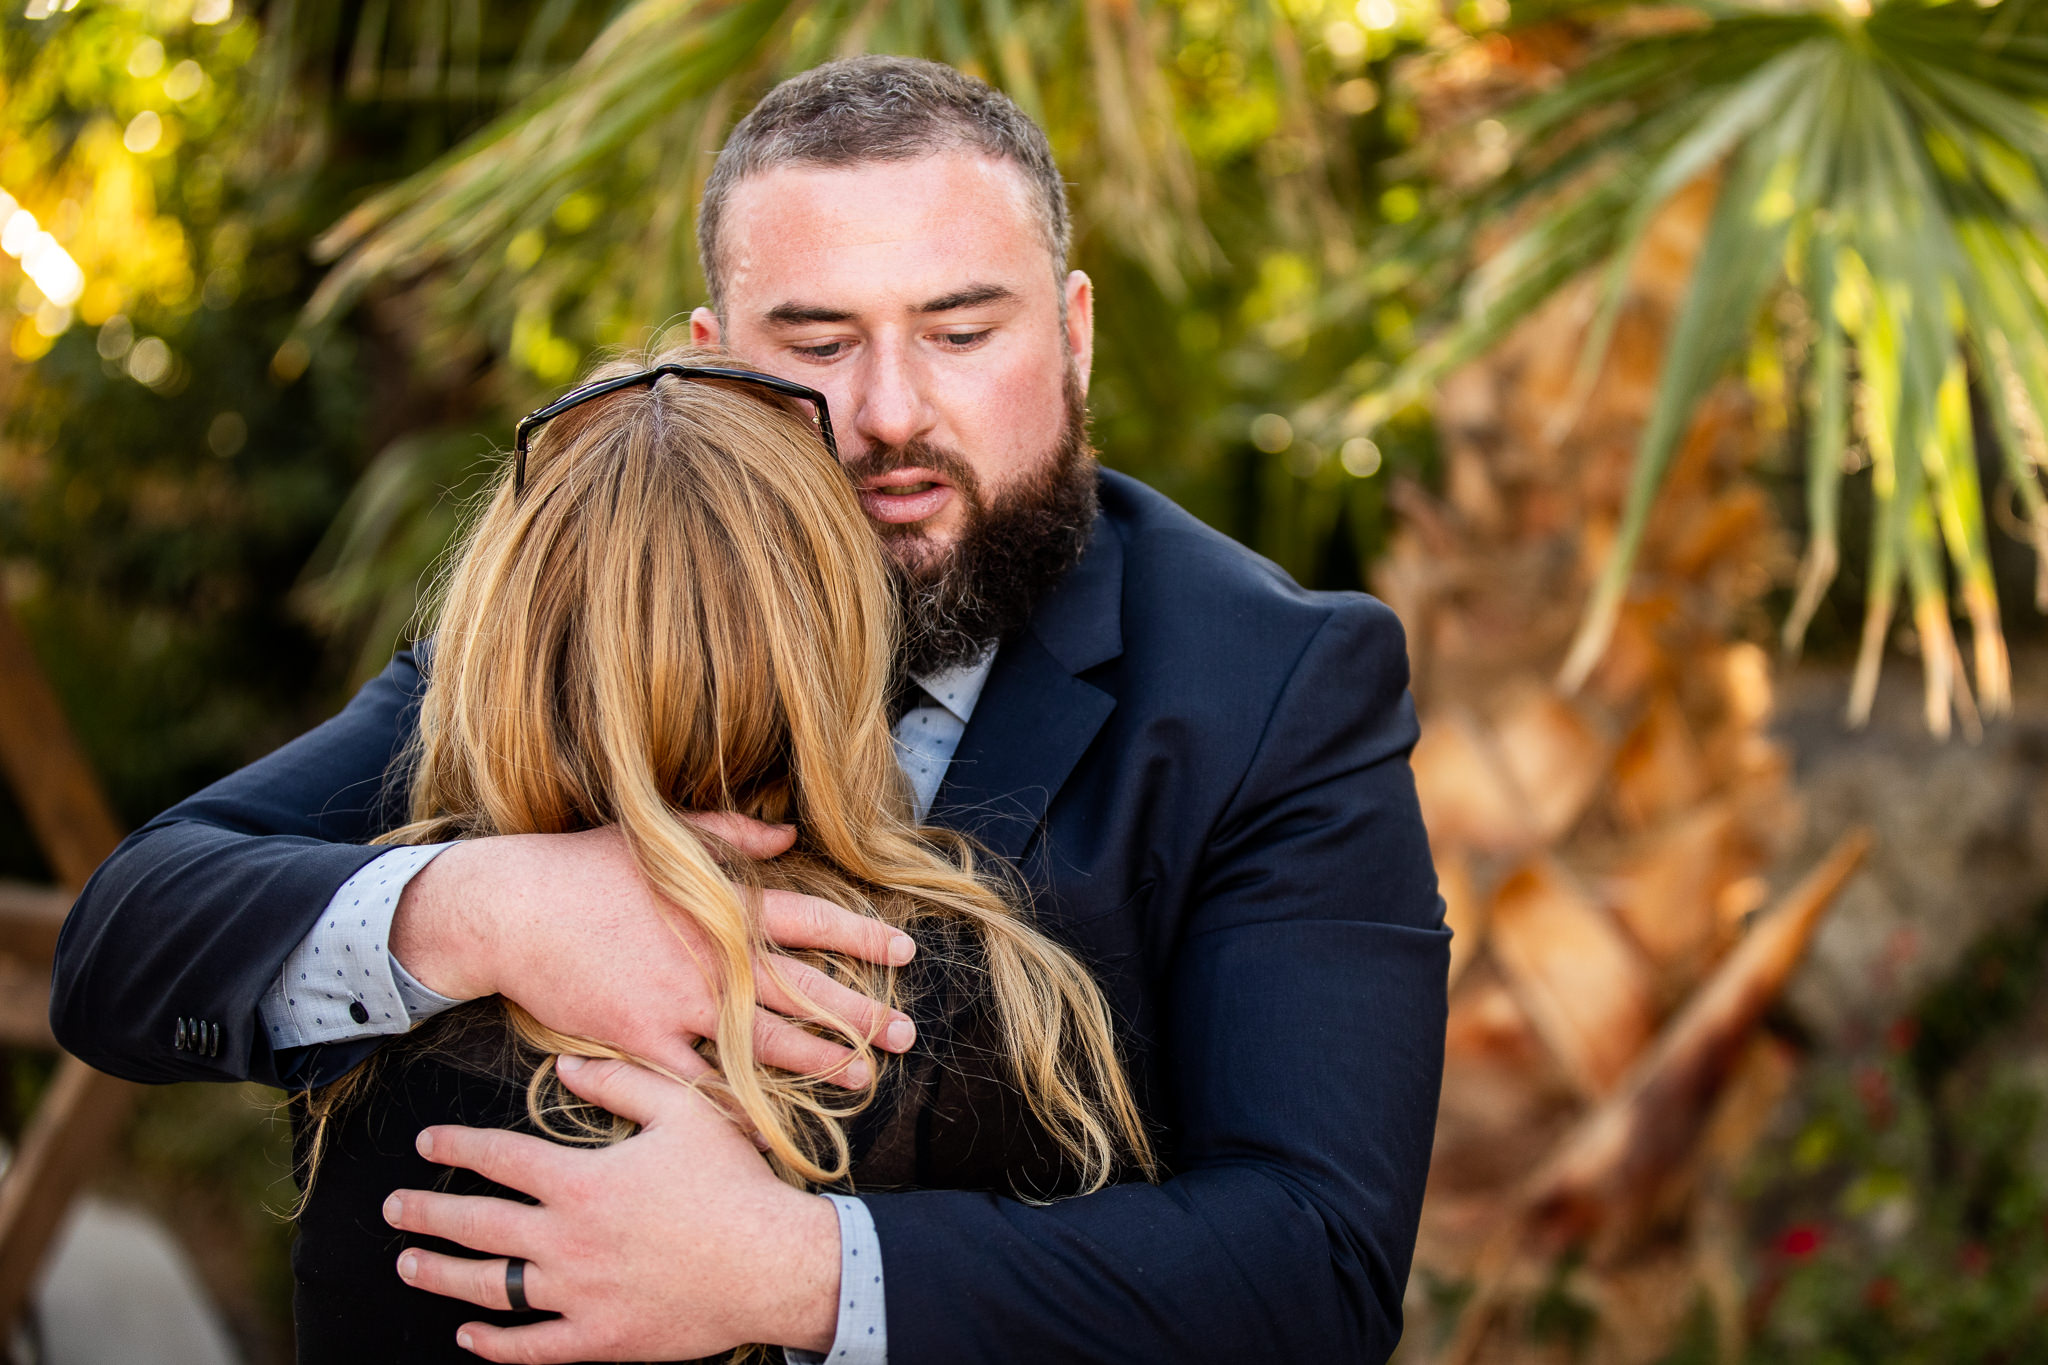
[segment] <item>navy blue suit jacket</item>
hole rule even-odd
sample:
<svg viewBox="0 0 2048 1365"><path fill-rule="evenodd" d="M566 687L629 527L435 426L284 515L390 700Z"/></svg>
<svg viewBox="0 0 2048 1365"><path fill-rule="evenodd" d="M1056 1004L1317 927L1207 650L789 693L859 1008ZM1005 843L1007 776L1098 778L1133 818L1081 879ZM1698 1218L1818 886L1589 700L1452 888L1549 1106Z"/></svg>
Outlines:
<svg viewBox="0 0 2048 1365"><path fill-rule="evenodd" d="M1135 1361L1382 1360L1395 1344L1432 1139L1442 1062L1448 940L1406 756L1416 737L1402 632L1386 608L1363 595L1312 593L1133 480L1109 472L1089 553L1000 653L936 801L934 819L970 830L1026 873L1042 922L1090 961L1120 1018L1129 1063L1171 1175L1038 1208L984 1193L933 1190L867 1196L883 1246L892 1362L987 1360ZM167 812L129 838L90 882L62 933L51 1014L62 1044L101 1069L142 1081L253 1078L290 1087L317 1084L355 1064L376 1041L273 1052L257 1022L257 1002L339 885L383 849L363 846L395 813L385 776L413 727L420 672L405 652L334 720ZM218 1021L224 1039L216 1057L173 1049L179 1017Z"/></svg>

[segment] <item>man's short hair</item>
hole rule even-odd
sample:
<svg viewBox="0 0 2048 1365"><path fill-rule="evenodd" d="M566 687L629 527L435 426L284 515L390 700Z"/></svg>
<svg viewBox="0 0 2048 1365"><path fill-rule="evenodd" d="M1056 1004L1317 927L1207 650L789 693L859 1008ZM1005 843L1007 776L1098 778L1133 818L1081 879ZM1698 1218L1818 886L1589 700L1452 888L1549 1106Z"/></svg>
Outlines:
<svg viewBox="0 0 2048 1365"><path fill-rule="evenodd" d="M874 55L831 61L779 83L738 123L724 145L707 180L697 222L699 255L714 311L723 313L724 264L720 255L720 234L731 193L746 177L779 165L841 166L904 160L963 148L1013 162L1022 170L1036 200L1036 215L1058 277L1064 277L1071 236L1066 190L1044 132L1003 93L946 65L921 59Z"/></svg>

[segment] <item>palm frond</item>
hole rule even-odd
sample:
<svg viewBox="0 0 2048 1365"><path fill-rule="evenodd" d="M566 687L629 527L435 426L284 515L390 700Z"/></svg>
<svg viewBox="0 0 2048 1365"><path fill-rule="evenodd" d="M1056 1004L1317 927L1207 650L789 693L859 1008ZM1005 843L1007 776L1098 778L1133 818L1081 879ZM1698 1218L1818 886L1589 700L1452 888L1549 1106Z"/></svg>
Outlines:
<svg viewBox="0 0 2048 1365"><path fill-rule="evenodd" d="M306 324L315 329L348 307L373 280L410 280L439 265L460 264L467 306L498 298L500 316L485 327L507 333L519 300L553 306L591 281L635 281L634 318L659 320L697 302L687 216L709 160L736 109L782 76L850 50L922 52L999 81L1034 114L1058 105L1055 133L1083 133L1064 149L1090 189L1087 218L1094 231L1110 234L1172 293L1181 293L1188 272L1211 269L1222 261L1204 226L1195 168L1160 51L1163 11L1144 6L1082 0L1018 11L1006 0L898 5L839 0L704 0L683 4L641 0L624 6L580 59L434 165L369 199L319 240L318 254L335 265L307 309ZM565 233L556 210L578 194L637 208ZM550 278L530 244L544 237L549 257L578 256L577 270ZM616 328L587 309L576 329L585 340L617 341ZM533 21L536 36L556 22L555 0Z"/></svg>
<svg viewBox="0 0 2048 1365"><path fill-rule="evenodd" d="M1849 707L1852 721L1866 717L1900 585L1907 587L1927 678L1927 721L1938 733L2009 705L2009 668L1994 588L1977 448L1995 446L2036 554L2048 551L2048 499L2041 488L2041 414L2048 411L2048 272L2041 264L2048 213L2048 10L2028 0L1970 3L1882 0L1867 14L1735 6L1641 11L1670 21L1634 25L1571 78L1498 117L1523 140L1513 166L1432 208L1466 250L1426 339L1392 374L1324 410L1343 413L1343 431L1364 432L1520 322L1569 281L1596 269L1604 278L1573 391L1549 433L1561 439L1607 348L1637 242L1660 207L1690 182L1718 176L1718 202L1666 355L1610 558L1598 579L1560 680L1575 688L1603 657L1662 478L1701 398L1737 364L1756 318L1788 291L1814 330L1804 358L1810 540L1784 638L1796 648L1838 564L1843 457L1853 431L1871 456L1875 515L1862 647ZM1975 688L1966 683L1951 619L1970 621ZM1506 225L1514 229L1482 259L1474 245ZM1444 231L1424 229L1410 240L1445 246ZM1396 282L1411 287L1431 276L1421 265ZM2048 567L2036 593L2048 605Z"/></svg>
<svg viewBox="0 0 2048 1365"><path fill-rule="evenodd" d="M632 162L632 152L664 144L677 129L700 131L704 113L730 79L760 65L772 36L785 27L792 0L739 0L735 3L692 6L636 4L611 24L573 67L475 137L412 179L374 196L321 238L315 249L322 258L339 260L308 305L308 320L317 325L353 301L373 278L410 275L443 260L475 257L471 286L482 292L501 282L519 294L530 261L481 258L479 249L543 227L570 193L602 180L601 169Z"/></svg>
<svg viewBox="0 0 2048 1365"><path fill-rule="evenodd" d="M509 411L566 381L593 348L639 345L704 298L691 221L704 176L733 119L777 79L834 56L877 50L935 57L999 85L1044 125L1074 190L1077 255L1102 280L1119 279L1122 317L1146 313L1138 332L1186 337L1185 321L1219 321L1198 349L1200 366L1230 369L1226 383L1140 373L1140 361L1101 377L1099 419L1127 434L1117 453L1122 464L1171 477L1245 446L1252 389L1316 392L1362 352L1382 347L1368 322L1308 366L1265 333L1233 346L1224 334L1263 328L1261 291L1269 270L1314 279L1297 297L1313 301L1354 267L1379 188L1354 151L1394 136L1331 104L1338 74L1365 75L1364 56L1346 68L1322 41L1343 13L1291 6L1191 6L1152 0L623 0L579 61L550 72L546 56L570 45L553 34L591 18L570 0L538 0L507 74L487 74L486 86L525 91L517 102L440 161L365 200L318 244L331 269L302 318L298 340L313 344L366 290L405 290L420 325L482 342L491 364L489 391ZM1271 465L1274 537L1338 535L1335 506L1348 505L1354 534L1377 536L1377 493L1305 442ZM372 43L385 87L417 19L395 6ZM1422 44L1425 25L1417 18L1398 36L1374 34L1373 62ZM1304 570L1296 548L1245 527L1262 549ZM1173 422L1119 416L1118 405L1148 414L1173 409ZM326 572L354 572L345 553Z"/></svg>

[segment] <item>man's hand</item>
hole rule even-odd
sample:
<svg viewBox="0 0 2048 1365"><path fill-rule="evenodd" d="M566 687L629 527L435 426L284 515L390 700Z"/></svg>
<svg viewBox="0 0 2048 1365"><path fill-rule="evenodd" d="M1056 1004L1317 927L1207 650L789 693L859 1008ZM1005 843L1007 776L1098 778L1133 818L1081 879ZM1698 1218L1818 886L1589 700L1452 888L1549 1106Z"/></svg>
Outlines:
<svg viewBox="0 0 2048 1365"><path fill-rule="evenodd" d="M604 829L572 834L506 836L460 842L437 856L406 886L389 936L393 954L423 985L458 1000L500 993L555 1030L605 1042L689 1077L710 1069L691 1045L716 1034L718 1013L712 987L700 967L710 955L686 918L677 916L649 889L618 832ZM830 1074L854 1089L870 1079L846 1047L817 1038L789 1021L835 1013L888 1051L905 1052L915 1038L911 1021L792 958L757 961L756 1056L765 1064L794 1072ZM782 948L833 951L880 964L902 965L915 952L911 938L894 928L815 898L769 890L763 904L767 937ZM693 823L751 858L769 858L788 850L795 832L732 815L696 817ZM777 973L799 993L777 985Z"/></svg>
<svg viewBox="0 0 2048 1365"><path fill-rule="evenodd" d="M493 1309L507 1309L506 1257L526 1259L523 1286L530 1307L562 1314L561 1319L509 1329L473 1322L458 1329L458 1344L491 1361L668 1360L709 1356L752 1341L826 1351L836 1326L840 1255L836 1213L827 1201L783 1185L729 1119L692 1089L626 1063L562 1058L561 1080L583 1098L642 1125L638 1134L606 1149L574 1148L506 1131L433 1126L419 1134L419 1152L439 1164L466 1168L540 1200L538 1207L508 1200L401 1189L386 1202L385 1217L395 1228L459 1243L491 1257L478 1261L409 1248L398 1257L398 1274L412 1286Z"/></svg>

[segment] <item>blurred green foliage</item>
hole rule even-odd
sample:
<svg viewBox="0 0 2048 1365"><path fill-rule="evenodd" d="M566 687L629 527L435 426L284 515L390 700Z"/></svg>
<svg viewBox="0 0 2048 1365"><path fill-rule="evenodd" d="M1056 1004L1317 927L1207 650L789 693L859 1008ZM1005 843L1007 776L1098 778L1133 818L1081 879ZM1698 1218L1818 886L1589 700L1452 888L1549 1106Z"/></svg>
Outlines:
<svg viewBox="0 0 2048 1365"><path fill-rule="evenodd" d="M319 277L306 244L368 186L418 166L470 129L488 112L475 101L438 98L412 106L306 98L323 57L279 40L246 15L215 26L191 23L189 4L94 5L36 23L14 8L0 19L0 187L49 227L77 258L88 283L74 307L57 311L6 265L0 275L14 307L0 306L11 357L0 359L0 579L124 818L134 823L298 731L332 707L344 677L290 592L374 447L410 417L417 386L403 348L367 317L336 329L317 354L283 345ZM0 874L40 875L40 864L12 818L0 840Z"/></svg>

